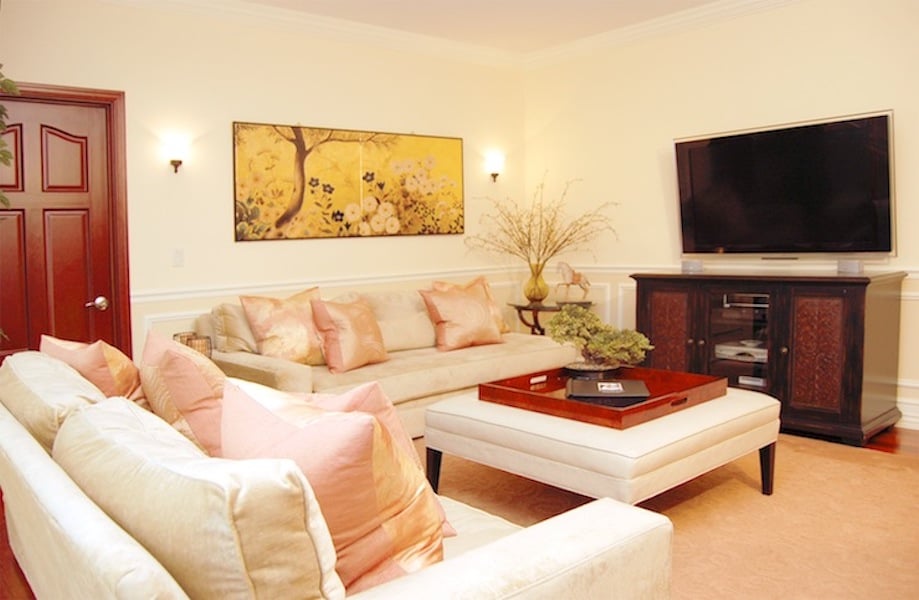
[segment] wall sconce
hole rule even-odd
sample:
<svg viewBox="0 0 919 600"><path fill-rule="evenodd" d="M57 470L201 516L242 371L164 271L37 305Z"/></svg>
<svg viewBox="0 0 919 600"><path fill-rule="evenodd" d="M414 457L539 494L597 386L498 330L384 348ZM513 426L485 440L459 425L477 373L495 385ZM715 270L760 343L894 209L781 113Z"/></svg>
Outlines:
<svg viewBox="0 0 919 600"><path fill-rule="evenodd" d="M178 173L179 168L187 157L190 145L189 136L178 133L168 133L161 136L161 148L162 156L169 161L167 162L172 166L174 173Z"/></svg>
<svg viewBox="0 0 919 600"><path fill-rule="evenodd" d="M495 151L491 151L485 154L485 165L486 171L491 177L493 182L496 182L499 175L504 170L505 158L501 152Z"/></svg>

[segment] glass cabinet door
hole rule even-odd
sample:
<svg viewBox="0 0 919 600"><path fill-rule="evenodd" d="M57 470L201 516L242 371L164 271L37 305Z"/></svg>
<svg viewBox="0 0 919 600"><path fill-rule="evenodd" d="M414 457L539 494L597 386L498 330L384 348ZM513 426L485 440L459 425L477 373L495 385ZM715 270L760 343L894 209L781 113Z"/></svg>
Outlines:
<svg viewBox="0 0 919 600"><path fill-rule="evenodd" d="M771 294L767 291L747 291L711 290L708 295L709 331L707 349L707 370L709 374L727 378L730 386L752 389L761 391L769 389L768 368L770 305Z"/></svg>

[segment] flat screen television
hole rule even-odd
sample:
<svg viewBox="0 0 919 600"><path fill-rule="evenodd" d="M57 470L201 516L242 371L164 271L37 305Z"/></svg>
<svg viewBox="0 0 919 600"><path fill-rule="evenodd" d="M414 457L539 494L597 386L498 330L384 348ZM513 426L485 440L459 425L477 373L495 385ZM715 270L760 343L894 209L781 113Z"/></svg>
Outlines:
<svg viewBox="0 0 919 600"><path fill-rule="evenodd" d="M864 254L893 253L894 245L891 188L891 126L889 113L801 125L675 141L683 254L761 254L765 255Z"/></svg>

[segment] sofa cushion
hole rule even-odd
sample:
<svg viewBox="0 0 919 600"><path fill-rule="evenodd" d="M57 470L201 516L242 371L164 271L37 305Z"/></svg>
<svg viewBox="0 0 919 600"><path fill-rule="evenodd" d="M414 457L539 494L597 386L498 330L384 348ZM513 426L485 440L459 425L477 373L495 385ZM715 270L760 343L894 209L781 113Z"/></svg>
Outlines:
<svg viewBox="0 0 919 600"><path fill-rule="evenodd" d="M361 299L348 303L330 302L319 300L312 300L313 317L321 339L322 351L329 369L333 373L341 373L366 365L389 360L384 346L381 331L369 304Z"/></svg>
<svg viewBox="0 0 919 600"><path fill-rule="evenodd" d="M353 371L337 375L330 373L326 367L312 367L313 391L326 393L342 391L368 381L378 381L386 395L398 407L401 403L420 398L425 398L474 386L484 382L562 366L577 359L578 353L573 347L560 344L548 337L517 333L503 334L504 343L469 347L444 353L432 347L402 351L391 354L390 361L365 366Z"/></svg>
<svg viewBox="0 0 919 600"><path fill-rule="evenodd" d="M311 301L320 297L318 288L313 287L285 299L255 296L240 296L240 301L257 343L259 353L265 355L313 365L323 364L320 341L312 316Z"/></svg>
<svg viewBox="0 0 919 600"><path fill-rule="evenodd" d="M298 423L293 423L271 412L237 386L228 383L224 392L222 430L224 455L233 458L291 458L299 465L315 492L334 542L338 559L336 569L350 594L443 560L442 518L436 497L413 458L399 446L379 420L367 413L327 411L314 406L302 406Z"/></svg>
<svg viewBox="0 0 919 600"><path fill-rule="evenodd" d="M419 290L428 309L429 315L435 326L437 349L443 351L449 351L470 346L499 343L503 340L487 301L478 290L454 289L449 291L427 290Z"/></svg>
<svg viewBox="0 0 919 600"><path fill-rule="evenodd" d="M405 290L379 291L357 293L352 292L338 296L334 300L340 302L352 302L361 298L370 305L381 331L386 351L391 352L408 349L432 347L435 345L435 331L422 298L418 295L417 290Z"/></svg>
<svg viewBox="0 0 919 600"><path fill-rule="evenodd" d="M37 351L24 351L6 357L0 368L0 400L24 427L50 452L54 440L60 426L71 414L84 406L104 400L106 395L74 369L61 360Z"/></svg>
<svg viewBox="0 0 919 600"><path fill-rule="evenodd" d="M155 413L213 456L219 456L220 400L222 396L225 374L206 356L155 331L149 331L146 339L141 367L141 379L149 404Z"/></svg>
<svg viewBox="0 0 919 600"><path fill-rule="evenodd" d="M53 457L90 498L162 563L191 598L301 597L306 598L341 598L345 594L334 568L334 548L311 487L293 462L286 460L226 460L206 457L197 447L156 416L124 400L114 397L71 416L61 429L54 446Z"/></svg>
<svg viewBox="0 0 919 600"><path fill-rule="evenodd" d="M434 281L431 288L438 291L464 290L469 291L481 296L485 300L491 314L500 332L505 333L509 332L510 328L505 321L500 308L494 298L487 280L483 275L463 284L441 281Z"/></svg>
<svg viewBox="0 0 919 600"><path fill-rule="evenodd" d="M59 339L48 335L41 335L39 350L44 353L64 361L97 387L108 397L115 396L123 396L146 407L146 402L140 380L139 370L132 360L118 349L101 340L91 343Z"/></svg>
<svg viewBox="0 0 919 600"><path fill-rule="evenodd" d="M231 352L238 351L254 353L258 353L258 345L245 314L243 308L240 304L222 303L212 309L211 314L215 349L222 352Z"/></svg>

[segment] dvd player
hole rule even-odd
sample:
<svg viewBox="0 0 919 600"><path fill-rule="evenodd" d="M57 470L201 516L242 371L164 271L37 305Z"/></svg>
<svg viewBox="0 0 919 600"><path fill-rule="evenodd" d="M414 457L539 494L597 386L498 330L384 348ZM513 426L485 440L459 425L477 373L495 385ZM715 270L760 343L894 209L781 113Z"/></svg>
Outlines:
<svg viewBox="0 0 919 600"><path fill-rule="evenodd" d="M718 344L715 345L715 358L750 362L766 363L768 356L768 351L761 342L753 340L740 340L740 341Z"/></svg>

